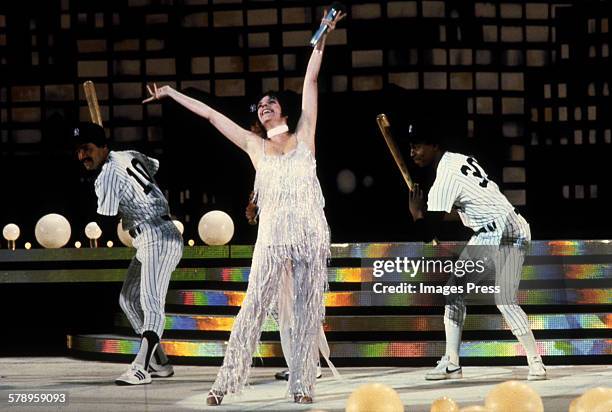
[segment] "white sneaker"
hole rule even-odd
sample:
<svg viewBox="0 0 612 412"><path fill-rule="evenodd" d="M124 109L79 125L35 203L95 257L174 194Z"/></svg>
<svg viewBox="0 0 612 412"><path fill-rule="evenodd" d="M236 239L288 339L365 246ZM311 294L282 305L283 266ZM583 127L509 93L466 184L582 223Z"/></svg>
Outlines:
<svg viewBox="0 0 612 412"><path fill-rule="evenodd" d="M174 375L174 371L172 366L169 362L164 365L158 364L152 360L149 364L148 372L152 378L157 377L170 377Z"/></svg>
<svg viewBox="0 0 612 412"><path fill-rule="evenodd" d="M547 372L545 367L540 356L529 361L529 371L527 379L530 381L535 380L547 380Z"/></svg>
<svg viewBox="0 0 612 412"><path fill-rule="evenodd" d="M152 379L150 374L146 371L139 365L131 364L127 371L115 380L115 384L122 386L131 385L136 385L147 384L151 383Z"/></svg>
<svg viewBox="0 0 612 412"><path fill-rule="evenodd" d="M425 378L427 380L434 380L457 379L462 378L462 368L457 364L451 362L449 356L443 356L440 361L437 362L437 366L432 370L426 373Z"/></svg>

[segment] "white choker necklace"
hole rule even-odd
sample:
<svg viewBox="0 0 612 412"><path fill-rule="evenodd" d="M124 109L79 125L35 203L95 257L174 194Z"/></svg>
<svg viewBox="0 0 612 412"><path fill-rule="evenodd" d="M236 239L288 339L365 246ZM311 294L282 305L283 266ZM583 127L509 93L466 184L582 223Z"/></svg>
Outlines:
<svg viewBox="0 0 612 412"><path fill-rule="evenodd" d="M282 125L278 126L271 129L266 132L268 138L271 138L275 136L289 131L289 127L285 124Z"/></svg>

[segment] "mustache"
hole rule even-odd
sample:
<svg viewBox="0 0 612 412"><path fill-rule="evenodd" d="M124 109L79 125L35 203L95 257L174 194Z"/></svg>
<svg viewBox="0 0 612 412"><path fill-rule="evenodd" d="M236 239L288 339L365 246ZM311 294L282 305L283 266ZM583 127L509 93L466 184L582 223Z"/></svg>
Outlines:
<svg viewBox="0 0 612 412"><path fill-rule="evenodd" d="M85 163L85 162L89 161L93 162L93 159L90 157L86 157L88 158L84 158L81 162L81 163Z"/></svg>

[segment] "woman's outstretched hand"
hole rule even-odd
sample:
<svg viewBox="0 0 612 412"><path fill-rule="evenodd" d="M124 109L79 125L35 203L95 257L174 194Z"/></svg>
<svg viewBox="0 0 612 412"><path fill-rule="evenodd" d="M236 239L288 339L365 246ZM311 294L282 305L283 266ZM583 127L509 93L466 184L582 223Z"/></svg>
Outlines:
<svg viewBox="0 0 612 412"><path fill-rule="evenodd" d="M325 25L329 27L328 28L327 35L335 29L337 23L341 20L346 17L346 13L344 13L340 11L333 20L326 19L325 17L327 14L327 9L325 9L323 13L323 17L321 23L321 25Z"/></svg>
<svg viewBox="0 0 612 412"><path fill-rule="evenodd" d="M159 88L158 89L155 83L153 83L153 89L152 87L148 85L146 86L150 96L141 102L144 104L155 100L160 100L168 95L170 90L171 90L171 87L167 85Z"/></svg>

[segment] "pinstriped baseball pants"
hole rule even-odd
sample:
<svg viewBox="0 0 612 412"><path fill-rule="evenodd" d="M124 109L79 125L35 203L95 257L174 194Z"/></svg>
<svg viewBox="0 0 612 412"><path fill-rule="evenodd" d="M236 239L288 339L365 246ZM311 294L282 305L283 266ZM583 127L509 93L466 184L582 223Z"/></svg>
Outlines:
<svg viewBox="0 0 612 412"><path fill-rule="evenodd" d="M498 231L474 235L458 259L482 259L488 263L488 267L494 271L495 285L499 287L500 293L495 296L495 304L510 327L512 332L516 336L524 335L529 332L530 328L527 316L517 302L517 297L526 250L531 237L529 226L523 217L511 212L505 220ZM456 295L447 301L445 308L445 320L459 327L463 326L466 314L466 306L462 295ZM448 284L455 285L462 283L453 275Z"/></svg>
<svg viewBox="0 0 612 412"><path fill-rule="evenodd" d="M141 233L134 239L133 244L137 251L129 266L126 277L120 295L119 303L135 332L139 335L148 330L154 331L161 339L164 330L165 322L165 300L168 287L171 276L182 256L183 250L183 241L180 233L172 221L160 220L158 221L150 221L140 225Z"/></svg>

